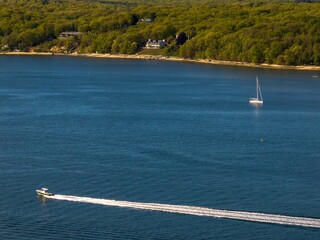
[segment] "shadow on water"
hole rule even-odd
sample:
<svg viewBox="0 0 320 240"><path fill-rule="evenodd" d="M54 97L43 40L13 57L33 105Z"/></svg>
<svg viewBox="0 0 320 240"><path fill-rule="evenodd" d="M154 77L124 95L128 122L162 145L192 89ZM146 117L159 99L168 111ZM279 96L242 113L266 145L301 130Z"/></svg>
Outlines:
<svg viewBox="0 0 320 240"><path fill-rule="evenodd" d="M37 195L38 202L41 203L42 206L46 206L47 202L51 200L43 196Z"/></svg>

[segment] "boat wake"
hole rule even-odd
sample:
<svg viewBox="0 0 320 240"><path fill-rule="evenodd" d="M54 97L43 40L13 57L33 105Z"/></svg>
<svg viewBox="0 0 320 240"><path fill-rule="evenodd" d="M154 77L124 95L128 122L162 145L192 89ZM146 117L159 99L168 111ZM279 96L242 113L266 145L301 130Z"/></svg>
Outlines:
<svg viewBox="0 0 320 240"><path fill-rule="evenodd" d="M110 206L139 209L144 210L167 212L181 214L186 214L190 215L211 217L218 218L223 218L248 221L265 223L297 226L306 227L316 228L320 228L320 219L315 218L297 217L281 215L260 213L253 212L237 211L225 210L208 208L191 206L179 205L174 205L154 203L131 202L127 201L123 201L104 199L85 197L72 196L66 195L55 195L53 196L46 196L46 198L76 202L88 203Z"/></svg>

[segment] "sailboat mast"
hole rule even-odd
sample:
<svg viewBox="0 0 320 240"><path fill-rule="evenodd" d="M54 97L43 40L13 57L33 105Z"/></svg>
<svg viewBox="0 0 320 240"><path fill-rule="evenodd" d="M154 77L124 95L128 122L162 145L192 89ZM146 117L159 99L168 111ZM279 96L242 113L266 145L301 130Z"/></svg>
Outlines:
<svg viewBox="0 0 320 240"><path fill-rule="evenodd" d="M260 90L258 89L259 87L258 77L256 75L256 95L258 100L259 98L258 92Z"/></svg>
<svg viewBox="0 0 320 240"><path fill-rule="evenodd" d="M262 102L263 100L261 90L260 85L259 86L259 91L261 99Z"/></svg>

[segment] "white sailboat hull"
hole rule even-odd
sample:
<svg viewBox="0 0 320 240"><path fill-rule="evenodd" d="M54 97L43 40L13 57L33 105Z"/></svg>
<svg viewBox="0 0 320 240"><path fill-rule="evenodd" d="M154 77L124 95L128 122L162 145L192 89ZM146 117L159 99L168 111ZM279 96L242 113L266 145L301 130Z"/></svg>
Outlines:
<svg viewBox="0 0 320 240"><path fill-rule="evenodd" d="M256 98L250 98L249 101L250 103L257 104L262 104L263 102L263 100L260 100Z"/></svg>

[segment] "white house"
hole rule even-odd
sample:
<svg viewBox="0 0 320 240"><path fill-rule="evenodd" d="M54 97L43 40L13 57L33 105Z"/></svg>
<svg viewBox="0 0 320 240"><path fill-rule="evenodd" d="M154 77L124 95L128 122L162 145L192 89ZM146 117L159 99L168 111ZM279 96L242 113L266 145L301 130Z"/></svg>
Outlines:
<svg viewBox="0 0 320 240"><path fill-rule="evenodd" d="M79 36L83 33L81 32L62 32L59 34L59 38L65 38L73 36Z"/></svg>
<svg viewBox="0 0 320 240"><path fill-rule="evenodd" d="M140 22L150 23L154 21L153 20L148 18L144 18L146 19L139 19Z"/></svg>
<svg viewBox="0 0 320 240"><path fill-rule="evenodd" d="M164 39L162 40L152 40L150 38L146 44L146 48L149 49L155 49L162 48L167 45L166 44L166 43Z"/></svg>

